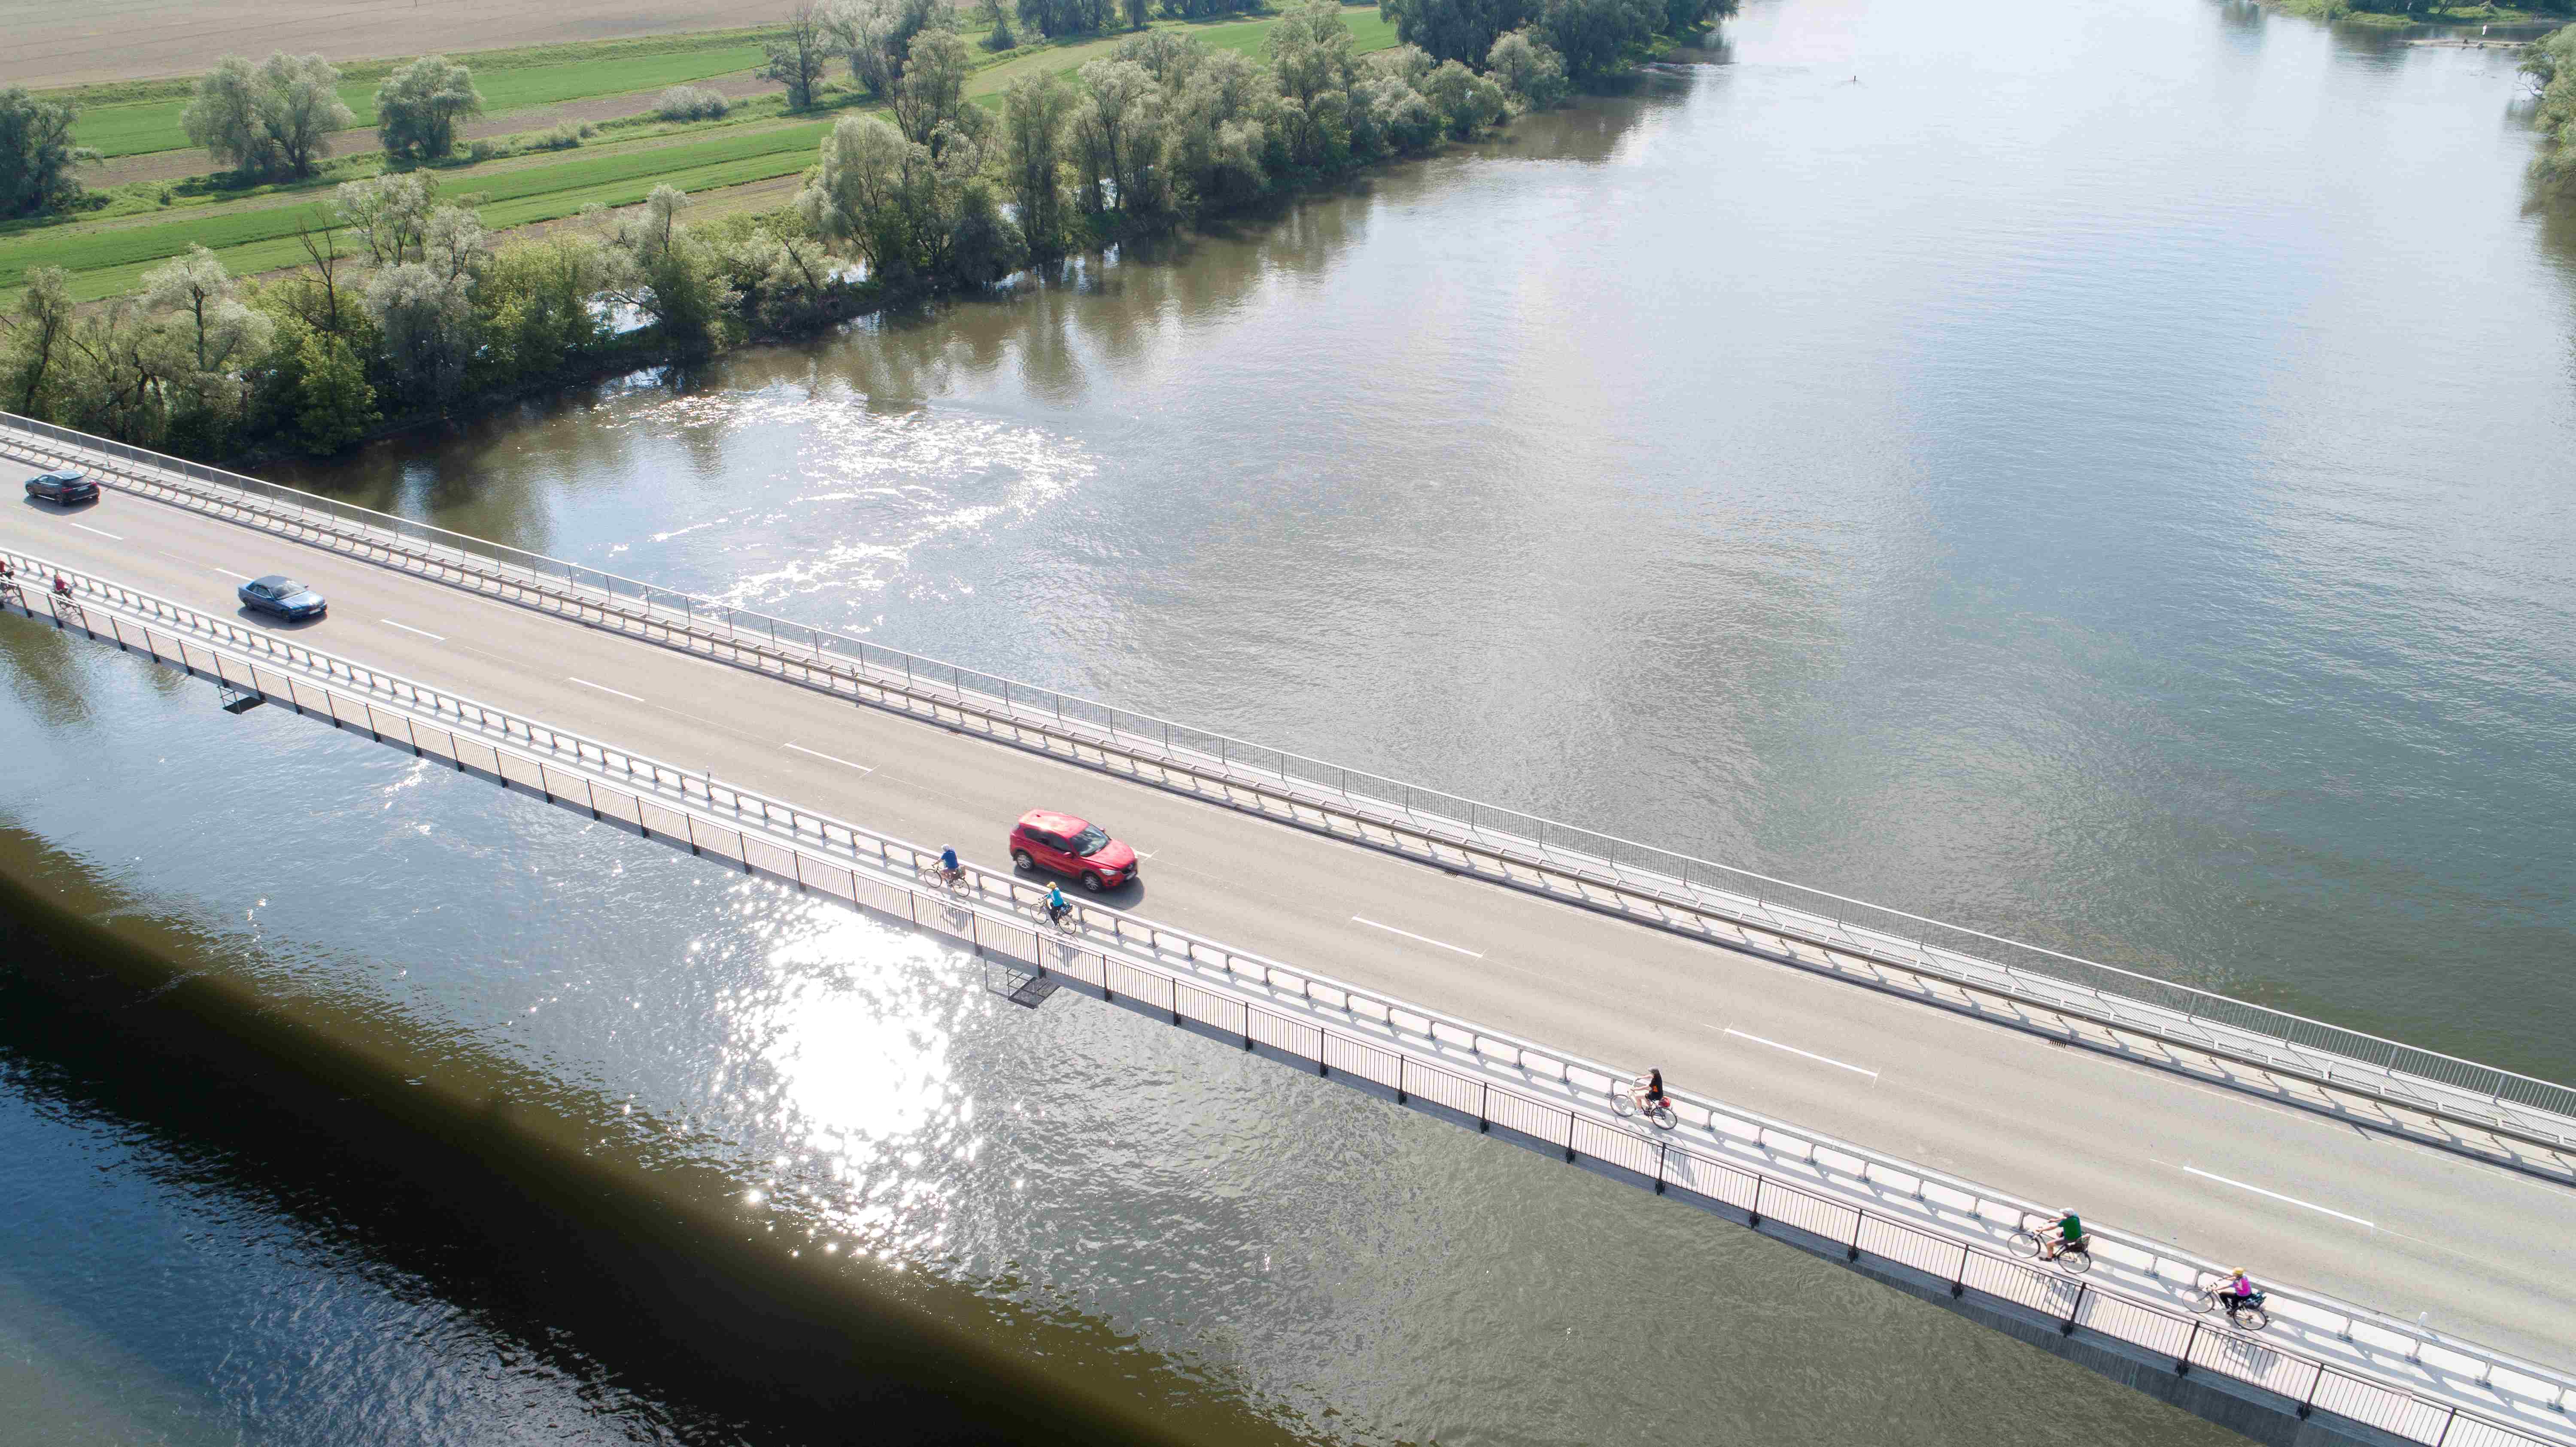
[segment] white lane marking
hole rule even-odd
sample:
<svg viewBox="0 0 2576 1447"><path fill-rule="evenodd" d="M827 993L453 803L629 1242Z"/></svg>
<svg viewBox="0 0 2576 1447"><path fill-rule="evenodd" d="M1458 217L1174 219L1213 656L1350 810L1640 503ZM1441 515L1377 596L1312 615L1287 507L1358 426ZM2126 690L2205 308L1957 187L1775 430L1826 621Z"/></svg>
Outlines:
<svg viewBox="0 0 2576 1447"><path fill-rule="evenodd" d="M1152 852L1138 850L1135 852L1139 858L1146 859L1151 859L1157 856Z"/></svg>
<svg viewBox="0 0 2576 1447"><path fill-rule="evenodd" d="M636 702L647 701L639 696L572 676L567 676L568 680L574 683Z"/></svg>
<svg viewBox="0 0 2576 1447"><path fill-rule="evenodd" d="M865 773L874 773L873 768L789 742L786 747L804 754L838 764Z"/></svg>
<svg viewBox="0 0 2576 1447"><path fill-rule="evenodd" d="M252 581L249 575L244 575L224 568L216 567L212 570L224 575L243 581Z"/></svg>
<svg viewBox="0 0 2576 1447"><path fill-rule="evenodd" d="M2372 1221L2256 1186L2185 1165L2181 1168L2187 1173L2255 1194L2338 1218L2374 1230L2378 1229Z"/></svg>
<svg viewBox="0 0 2576 1447"><path fill-rule="evenodd" d="M69 524L74 527L111 540L124 541L122 535L113 534L75 521Z"/></svg>
<svg viewBox="0 0 2576 1447"><path fill-rule="evenodd" d="M1880 1072L1847 1063L1759 1036L1728 1027L1723 1033L1855 1073L1867 1076L1875 1081L1879 1076Z"/></svg>
<svg viewBox="0 0 2576 1447"><path fill-rule="evenodd" d="M1434 939L1355 915L1352 920L1384 931L1478 959L1485 958L1482 954L1456 945Z"/></svg>
<svg viewBox="0 0 2576 1447"><path fill-rule="evenodd" d="M392 627L443 643L448 640L443 636L400 623L389 618L380 620L384 625Z"/></svg>

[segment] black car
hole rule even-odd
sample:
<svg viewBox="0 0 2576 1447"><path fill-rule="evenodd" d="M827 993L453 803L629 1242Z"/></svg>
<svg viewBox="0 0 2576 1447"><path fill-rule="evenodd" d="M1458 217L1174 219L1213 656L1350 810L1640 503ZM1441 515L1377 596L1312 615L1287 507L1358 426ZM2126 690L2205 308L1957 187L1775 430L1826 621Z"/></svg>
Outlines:
<svg viewBox="0 0 2576 1447"><path fill-rule="evenodd" d="M98 485L78 471L56 471L30 478L24 485L29 498L65 504L93 501L100 495Z"/></svg>
<svg viewBox="0 0 2576 1447"><path fill-rule="evenodd" d="M242 585L237 590L238 599L247 607L276 614L290 621L300 621L325 616L328 607L322 596L300 583L281 575L270 575Z"/></svg>

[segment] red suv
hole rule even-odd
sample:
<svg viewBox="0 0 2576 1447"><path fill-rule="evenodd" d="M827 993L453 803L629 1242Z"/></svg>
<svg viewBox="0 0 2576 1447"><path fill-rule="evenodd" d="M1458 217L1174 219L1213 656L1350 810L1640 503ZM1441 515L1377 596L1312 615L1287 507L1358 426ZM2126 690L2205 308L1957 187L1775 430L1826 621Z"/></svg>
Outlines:
<svg viewBox="0 0 2576 1447"><path fill-rule="evenodd" d="M1137 877L1138 861L1133 849L1081 818L1045 811L1030 811L1019 820L1009 835L1008 848L1015 866L1022 871L1041 868L1078 878L1084 888L1094 893L1126 884Z"/></svg>

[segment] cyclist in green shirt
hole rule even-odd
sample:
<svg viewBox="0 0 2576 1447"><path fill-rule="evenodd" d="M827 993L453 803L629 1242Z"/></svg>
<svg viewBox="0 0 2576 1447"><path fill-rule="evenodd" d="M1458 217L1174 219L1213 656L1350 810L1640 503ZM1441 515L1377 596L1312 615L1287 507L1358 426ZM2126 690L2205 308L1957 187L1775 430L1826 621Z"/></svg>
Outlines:
<svg viewBox="0 0 2576 1447"><path fill-rule="evenodd" d="M2077 1213L2072 1209L2066 1209L2052 1229L2052 1237L2045 1242L2047 1259L2054 1259L2067 1249L2089 1250L2089 1238Z"/></svg>

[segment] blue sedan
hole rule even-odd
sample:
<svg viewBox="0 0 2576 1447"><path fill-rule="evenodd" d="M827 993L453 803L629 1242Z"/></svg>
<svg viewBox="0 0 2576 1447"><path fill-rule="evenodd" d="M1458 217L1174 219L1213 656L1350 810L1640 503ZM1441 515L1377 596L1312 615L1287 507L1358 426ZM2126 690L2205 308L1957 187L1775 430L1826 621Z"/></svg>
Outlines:
<svg viewBox="0 0 2576 1447"><path fill-rule="evenodd" d="M303 584L281 575L270 575L242 585L237 589L237 597L247 608L274 613L288 621L302 621L326 616L327 604L323 597Z"/></svg>

